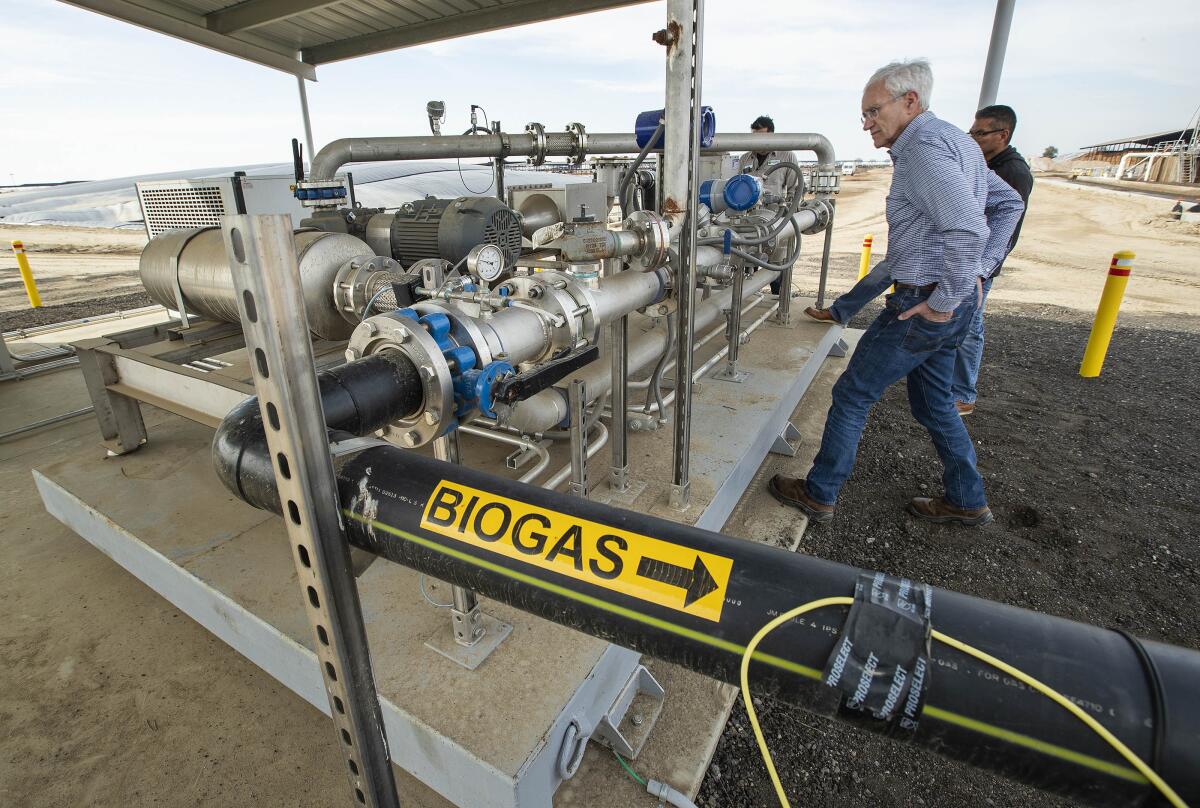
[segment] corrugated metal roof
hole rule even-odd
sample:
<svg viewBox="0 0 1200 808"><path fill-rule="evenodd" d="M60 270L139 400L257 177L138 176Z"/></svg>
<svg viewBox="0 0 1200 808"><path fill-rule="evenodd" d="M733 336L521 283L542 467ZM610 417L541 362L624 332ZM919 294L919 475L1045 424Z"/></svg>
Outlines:
<svg viewBox="0 0 1200 808"><path fill-rule="evenodd" d="M61 0L86 9L273 68L313 79L317 65L460 36L646 2L650 0L244 0L232 4L224 0Z"/></svg>
<svg viewBox="0 0 1200 808"><path fill-rule="evenodd" d="M1134 136L1123 137L1108 141L1080 147L1084 150L1128 144L1154 145L1157 143L1190 138L1192 130L1188 128L1179 130L1169 130L1161 132Z"/></svg>

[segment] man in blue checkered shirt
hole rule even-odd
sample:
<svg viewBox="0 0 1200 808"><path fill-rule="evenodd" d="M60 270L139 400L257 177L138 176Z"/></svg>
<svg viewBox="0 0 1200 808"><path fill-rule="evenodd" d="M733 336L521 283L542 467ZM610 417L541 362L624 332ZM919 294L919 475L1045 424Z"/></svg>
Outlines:
<svg viewBox="0 0 1200 808"><path fill-rule="evenodd" d="M981 280L993 271L995 246L1007 244L1024 208L1019 195L1007 186L989 188L989 172L979 147L967 134L928 111L933 76L927 60L891 63L877 71L867 83L862 100L862 120L876 147L888 147L895 167L886 205L888 228L888 271L896 286L883 311L867 329L834 389L821 446L806 480L775 475L768 488L779 501L803 510L814 523L831 521L839 489L851 473L868 412L893 382L905 377L912 414L929 432L944 466L942 497L911 499L907 510L921 519L975 526L992 522L973 445L956 407L951 390L956 352L967 333L980 298Z"/></svg>

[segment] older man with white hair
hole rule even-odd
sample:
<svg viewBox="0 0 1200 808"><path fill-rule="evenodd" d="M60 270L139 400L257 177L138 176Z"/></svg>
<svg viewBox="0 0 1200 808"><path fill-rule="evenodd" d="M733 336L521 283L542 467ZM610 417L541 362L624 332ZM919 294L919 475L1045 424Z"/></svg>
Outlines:
<svg viewBox="0 0 1200 808"><path fill-rule="evenodd" d="M1006 186L989 194L988 169L979 148L967 134L928 111L933 78L929 62L920 59L887 64L869 79L862 97L862 121L876 147L889 148L895 171L885 207L889 227L887 268L895 287L884 309L868 328L835 386L820 449L805 480L777 475L768 483L771 493L783 503L802 509L814 523L832 520L838 492L851 472L869 410L891 384L905 377L912 414L928 430L943 463L943 496L936 498L914 497L907 506L911 514L930 521L976 526L992 522L973 445L955 405L951 390L956 352L968 330L980 298L980 281L994 268L983 260L988 243L1007 244L1024 207L1019 195Z"/></svg>

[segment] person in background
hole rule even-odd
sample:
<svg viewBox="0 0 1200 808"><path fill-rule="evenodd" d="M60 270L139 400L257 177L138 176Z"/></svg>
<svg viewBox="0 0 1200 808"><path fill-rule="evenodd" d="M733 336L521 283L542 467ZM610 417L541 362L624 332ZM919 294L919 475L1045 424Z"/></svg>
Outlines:
<svg viewBox="0 0 1200 808"><path fill-rule="evenodd" d="M782 162L789 162L798 166L797 159L793 151L750 151L741 156L738 167L739 173L749 173L760 175L767 169ZM799 179L794 172L786 170L778 170L764 178L764 188L780 196L786 196L791 194ZM751 132L757 134L775 133L775 126L772 118L766 115L757 117L751 124ZM786 242L775 249L770 259L772 263L781 260L788 250ZM778 296L781 280L778 278L771 283L771 292Z"/></svg>
<svg viewBox="0 0 1200 808"><path fill-rule="evenodd" d="M1016 124L1016 114L1012 108L1004 105L992 105L979 110L968 134L978 143L989 168L1018 193L1027 207L1034 181L1027 161L1010 143ZM974 412L977 395L976 387L984 345L983 303L981 303L965 339L957 354L952 389L960 416ZM1003 264L1003 259L983 282L982 291L984 302L995 278L1001 271ZM1014 248L1018 240L1025 215L1023 211L1005 251L1005 257Z"/></svg>
<svg viewBox="0 0 1200 808"><path fill-rule="evenodd" d="M813 522L831 521L840 489L851 473L869 410L891 384L906 377L911 413L928 431L943 464L943 495L937 498L915 497L908 504L908 512L924 520L978 527L993 522L971 439L956 409L951 387L956 354L979 306L982 278L995 267L983 265L984 254L995 241L1007 246L1024 207L1017 193L1006 186L994 188L980 148L963 132L928 110L933 78L929 62L920 59L888 64L872 75L862 94L862 123L877 148L888 148L894 165L887 215L889 234L887 271L896 288L885 307L867 329L834 388L820 448L806 479L774 475L767 488L781 502L804 511ZM994 208L990 228L984 211Z"/></svg>

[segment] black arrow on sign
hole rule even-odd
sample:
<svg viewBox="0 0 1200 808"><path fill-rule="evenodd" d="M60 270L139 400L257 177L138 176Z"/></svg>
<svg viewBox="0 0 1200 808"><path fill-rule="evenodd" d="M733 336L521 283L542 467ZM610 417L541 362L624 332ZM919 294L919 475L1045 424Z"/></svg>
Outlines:
<svg viewBox="0 0 1200 808"><path fill-rule="evenodd" d="M704 562L701 556L697 555L694 565L691 569L648 557L643 556L639 562L637 575L685 590L684 608L686 608L699 599L716 590L718 586Z"/></svg>

